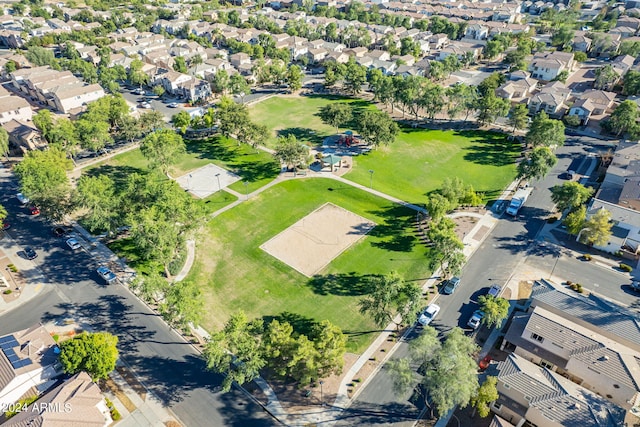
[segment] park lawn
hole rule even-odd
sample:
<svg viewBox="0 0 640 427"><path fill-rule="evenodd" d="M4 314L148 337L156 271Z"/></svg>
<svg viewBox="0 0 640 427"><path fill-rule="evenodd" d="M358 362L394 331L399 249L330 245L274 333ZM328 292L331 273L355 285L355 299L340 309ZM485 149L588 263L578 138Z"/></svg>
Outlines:
<svg viewBox="0 0 640 427"><path fill-rule="evenodd" d="M472 184L476 191L485 193L485 201L493 201L516 176L515 162L521 151L520 145L508 140L505 134L479 131L430 130L403 128L395 141L389 146L375 149L366 154L354 157L354 168L344 177L366 186L372 185L374 189L412 203L423 204L426 199L426 194L439 188L446 177L459 177L467 184Z"/></svg>
<svg viewBox="0 0 640 427"><path fill-rule="evenodd" d="M380 331L370 320L359 313L358 302L366 291L363 278L371 274L384 274L395 270L407 280L425 281L429 276L427 249L415 236L414 222L415 212L346 184L327 179L309 178L281 182L229 211L223 213L210 222L198 238L195 263L188 277L202 286L206 305L203 324L210 332L222 327L232 313L242 309L251 318L294 318L303 323L309 320L329 320L342 328L349 338L348 350L360 353ZM336 258L316 276L310 279L260 249L259 246L326 202L330 202L374 221L377 225L370 233Z"/></svg>
<svg viewBox="0 0 640 427"><path fill-rule="evenodd" d="M321 108L331 103L342 102L353 104L354 108L371 108L372 104L360 99L335 96L325 96L315 95L309 96L288 95L273 97L252 105L249 109L252 120L257 123L267 126L270 132L270 138L264 143L271 148L275 147L278 136L293 134L300 140L312 146L320 145L325 137L332 135L336 133L335 127L324 124L318 115Z"/></svg>
<svg viewBox="0 0 640 427"><path fill-rule="evenodd" d="M220 136L215 136L203 140L193 141L186 140L186 152L176 157L170 168L170 176L179 177L193 170L211 163L218 165L240 176L241 180L230 186L231 189L244 194L245 191L251 192L263 186L277 177L280 171L280 166L270 153L255 149L246 144L238 144L236 140L231 139ZM91 173L110 173L112 177L137 171L141 172L148 171L148 163L138 148L120 154L90 167ZM246 187L242 182L247 182Z"/></svg>

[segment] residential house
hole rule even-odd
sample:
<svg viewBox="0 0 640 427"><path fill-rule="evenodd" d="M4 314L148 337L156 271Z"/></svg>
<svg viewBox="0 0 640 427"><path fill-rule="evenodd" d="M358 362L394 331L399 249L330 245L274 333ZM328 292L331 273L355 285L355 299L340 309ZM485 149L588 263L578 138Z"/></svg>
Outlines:
<svg viewBox="0 0 640 427"><path fill-rule="evenodd" d="M440 34L435 34L430 37L429 39L430 45L430 50L440 50L446 46L449 42L449 38L446 34L438 33Z"/></svg>
<svg viewBox="0 0 640 427"><path fill-rule="evenodd" d="M24 98L14 95L7 91L4 87L0 86L0 126L12 120L27 121L31 120L33 113L30 105Z"/></svg>
<svg viewBox="0 0 640 427"><path fill-rule="evenodd" d="M564 108L571 92L563 83L556 81L543 86L539 92L531 96L528 103L529 114L534 115L541 111L545 111L549 116L556 117L561 117L565 111Z"/></svg>
<svg viewBox="0 0 640 427"><path fill-rule="evenodd" d="M389 52L383 50L379 50L375 49L377 50L371 50L365 55L375 60L385 61L389 61L390 60L390 56Z"/></svg>
<svg viewBox="0 0 640 427"><path fill-rule="evenodd" d="M612 62L611 60L611 65L616 72L620 77L619 79L611 84L611 87L615 86L628 71L633 67L635 60L634 56L626 55L618 55Z"/></svg>
<svg viewBox="0 0 640 427"><path fill-rule="evenodd" d="M558 75L564 71L571 73L575 64L573 57L573 53L555 51L548 53L539 53L535 54L527 70L531 72L532 77L538 79L546 81L553 81Z"/></svg>
<svg viewBox="0 0 640 427"><path fill-rule="evenodd" d="M416 58L412 55L406 54L408 55L395 55L390 59L393 61L398 62L398 63L407 65L412 66L416 63Z"/></svg>
<svg viewBox="0 0 640 427"><path fill-rule="evenodd" d="M30 122L28 123L14 119L2 125L9 135L9 141L10 151L23 154L31 150L44 149L47 145L39 130Z"/></svg>
<svg viewBox="0 0 640 427"><path fill-rule="evenodd" d="M347 55L352 56L358 58L365 56L368 52L368 48L360 46L358 47L357 47L346 49L344 51Z"/></svg>
<svg viewBox="0 0 640 427"><path fill-rule="evenodd" d="M616 21L616 27L626 27L631 28L637 31L640 29L640 19L636 17L630 16L620 16Z"/></svg>
<svg viewBox="0 0 640 427"><path fill-rule="evenodd" d="M1 425L5 427L42 426L67 426L80 425L88 427L106 427L113 422L110 411L99 387L86 372L80 372L45 394L38 399L34 404L30 404L26 410L20 411Z"/></svg>
<svg viewBox="0 0 640 427"><path fill-rule="evenodd" d="M329 51L329 52L325 58L325 62L329 61L333 61L337 63L347 63L349 60L349 55L343 52L333 51Z"/></svg>
<svg viewBox="0 0 640 427"><path fill-rule="evenodd" d="M532 306L527 313L516 313L503 342L503 348L513 349L514 354L566 377L572 381L606 398L627 411L640 403L640 352L601 334L591 328L575 323L561 314L557 314L540 306Z"/></svg>
<svg viewBox="0 0 640 427"><path fill-rule="evenodd" d="M394 73L396 75L400 75L404 77L413 76L424 76L424 70L416 66L411 66L403 64L397 67Z"/></svg>
<svg viewBox="0 0 640 427"><path fill-rule="evenodd" d="M62 113L67 113L85 106L91 102L95 101L105 96L105 92L99 84L92 84L88 85L69 85L63 86L54 91L52 98L49 104Z"/></svg>
<svg viewBox="0 0 640 427"><path fill-rule="evenodd" d="M612 35L619 34L622 40L623 39L628 38L634 36L636 32L636 28L626 27L616 27L612 29L607 32Z"/></svg>
<svg viewBox="0 0 640 427"><path fill-rule="evenodd" d="M588 90L579 95L579 99L586 99L590 100L593 104L595 108L592 114L595 115L601 115L606 113L612 108L613 108L616 95L615 93L601 90Z"/></svg>
<svg viewBox="0 0 640 427"><path fill-rule="evenodd" d="M486 25L480 24L471 24L466 27L464 38L478 40L487 40L489 33L489 29Z"/></svg>
<svg viewBox="0 0 640 427"><path fill-rule="evenodd" d="M574 51L587 52L588 52L591 47L592 40L584 35L575 35L573 41L572 46Z"/></svg>
<svg viewBox="0 0 640 427"><path fill-rule="evenodd" d="M249 64L251 63L251 59L249 55L245 53L241 52L239 52L229 56L229 61L233 66L238 67L241 65L245 64Z"/></svg>
<svg viewBox="0 0 640 427"><path fill-rule="evenodd" d="M586 125L588 122L595 109L595 106L591 100L587 98L583 98L575 101L569 110L568 115L573 116L577 116L580 120L580 125Z"/></svg>
<svg viewBox="0 0 640 427"><path fill-rule="evenodd" d="M394 73L397 68L397 64L396 62L373 59L372 63L369 65L369 69L378 69L382 71L386 75L390 75Z"/></svg>
<svg viewBox="0 0 640 427"><path fill-rule="evenodd" d="M624 425L625 410L616 405L544 367L536 365L517 355L511 354L506 360L490 366L486 374L497 377L497 390L500 398L491 404L491 409L503 419L515 425L525 425L551 427L578 426L585 427L611 427Z"/></svg>
<svg viewBox="0 0 640 427"><path fill-rule="evenodd" d="M458 42L450 44L440 50L437 55L436 59L441 61L445 59L448 55L456 55L461 61L470 56L473 61L477 60L481 54L483 49L481 45L469 43L458 41Z"/></svg>
<svg viewBox="0 0 640 427"><path fill-rule="evenodd" d="M207 80L196 78L180 84L179 83L180 95L191 102L205 100L212 96L211 86Z"/></svg>
<svg viewBox="0 0 640 427"><path fill-rule="evenodd" d="M0 404L6 408L17 401L28 391L33 388L37 389L60 374L58 368L57 345L49 333L40 323L29 328L0 337L0 382Z"/></svg>
<svg viewBox="0 0 640 427"><path fill-rule="evenodd" d="M167 93L174 95L181 95L181 86L185 83L189 82L194 78L187 74L180 73L172 70L160 69L153 79L152 82L153 85L160 85L164 88Z"/></svg>
<svg viewBox="0 0 640 427"><path fill-rule="evenodd" d="M537 80L530 78L524 78L526 79L509 80L496 89L496 95L504 99L514 102L519 102L530 97L531 93L536 89L538 82Z"/></svg>
<svg viewBox="0 0 640 427"><path fill-rule="evenodd" d="M319 63L323 61L326 57L328 55L328 51L326 49L322 48L318 48L316 49L310 49L309 48L307 57L308 56L311 63Z"/></svg>

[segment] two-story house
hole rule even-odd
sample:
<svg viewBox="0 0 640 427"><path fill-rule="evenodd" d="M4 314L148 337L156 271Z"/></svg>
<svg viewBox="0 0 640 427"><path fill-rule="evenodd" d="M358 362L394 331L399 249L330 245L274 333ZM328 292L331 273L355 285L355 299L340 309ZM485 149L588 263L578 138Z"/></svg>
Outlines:
<svg viewBox="0 0 640 427"><path fill-rule="evenodd" d="M556 81L547 84L541 88L539 92L531 96L528 103L528 107L530 115L534 115L541 111L545 111L549 116L558 117L562 115L564 111L565 105L571 93L570 89L566 87L563 83Z"/></svg>
<svg viewBox="0 0 640 427"><path fill-rule="evenodd" d="M573 53L567 52L554 51L549 53L545 52L535 54L528 68L533 78L546 81L553 81L562 71L572 72L575 64L573 57Z"/></svg>
<svg viewBox="0 0 640 427"><path fill-rule="evenodd" d="M31 120L33 113L30 105L24 98L14 95L7 91L4 87L0 86L0 126L12 120L27 121Z"/></svg>

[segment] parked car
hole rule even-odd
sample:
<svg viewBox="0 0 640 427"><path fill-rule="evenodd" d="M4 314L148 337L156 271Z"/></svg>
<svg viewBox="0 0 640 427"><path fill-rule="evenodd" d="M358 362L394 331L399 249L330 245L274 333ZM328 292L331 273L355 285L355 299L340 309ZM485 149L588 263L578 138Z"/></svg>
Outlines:
<svg viewBox="0 0 640 427"><path fill-rule="evenodd" d="M170 108L178 108L179 106L179 104L175 102L173 102L166 105Z"/></svg>
<svg viewBox="0 0 640 427"><path fill-rule="evenodd" d="M453 294L459 285L461 280L457 277L452 277L454 278L449 279L443 288L443 293L449 295L449 294Z"/></svg>
<svg viewBox="0 0 640 427"><path fill-rule="evenodd" d="M149 109L151 108L151 104L150 103L145 101L140 104L140 107L145 109Z"/></svg>
<svg viewBox="0 0 640 427"><path fill-rule="evenodd" d="M65 228L61 227L55 227L53 230L53 234L54 236L59 238L64 236L67 234L67 230Z"/></svg>
<svg viewBox="0 0 640 427"><path fill-rule="evenodd" d="M66 240L67 247L68 246L71 250L75 250L74 251L81 248L82 247L79 241L75 238L70 238Z"/></svg>
<svg viewBox="0 0 640 427"><path fill-rule="evenodd" d="M100 267L96 270L98 274L106 283L106 284L110 284L114 283L117 279L117 277L109 268L105 267Z"/></svg>
<svg viewBox="0 0 640 427"><path fill-rule="evenodd" d="M423 312L419 315L418 321L421 325L425 326L429 325L440 311L440 306L433 304L429 304Z"/></svg>
<svg viewBox="0 0 640 427"><path fill-rule="evenodd" d="M470 327L475 330L479 327L482 320L484 316L484 312L480 310L476 310L473 314L469 320L467 324Z"/></svg>
<svg viewBox="0 0 640 427"><path fill-rule="evenodd" d="M6 230L10 229L11 226L9 222L3 221L2 224L2 229L3 231Z"/></svg>
<svg viewBox="0 0 640 427"><path fill-rule="evenodd" d="M636 280L632 280L631 285L630 285L633 291L640 292L640 281Z"/></svg>
<svg viewBox="0 0 640 427"><path fill-rule="evenodd" d="M21 193L17 193L16 196L16 197L19 201L21 204L26 205L30 200L25 196Z"/></svg>
<svg viewBox="0 0 640 427"><path fill-rule="evenodd" d="M487 294L496 298L498 297L502 289L501 287L497 285L492 285L487 293Z"/></svg>
<svg viewBox="0 0 640 427"><path fill-rule="evenodd" d="M26 246L23 251L24 251L25 257L30 260L36 259L38 255L37 254L33 248L29 246Z"/></svg>
<svg viewBox="0 0 640 427"><path fill-rule="evenodd" d="M133 93L137 95L145 95L145 93L146 93L144 89L140 88L133 91Z"/></svg>
<svg viewBox="0 0 640 427"><path fill-rule="evenodd" d="M40 211L38 207L36 206L30 206L29 209L30 215L36 216L40 214Z"/></svg>

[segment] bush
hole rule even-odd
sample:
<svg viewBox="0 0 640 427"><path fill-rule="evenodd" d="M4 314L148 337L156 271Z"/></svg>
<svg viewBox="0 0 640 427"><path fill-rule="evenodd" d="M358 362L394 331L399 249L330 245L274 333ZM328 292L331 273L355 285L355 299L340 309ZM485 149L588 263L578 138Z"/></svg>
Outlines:
<svg viewBox="0 0 640 427"><path fill-rule="evenodd" d="M566 281L566 285L570 287L572 285L572 281L568 280Z"/></svg>
<svg viewBox="0 0 640 427"><path fill-rule="evenodd" d="M105 397L106 404L110 411L111 416L113 421L117 421L121 419L121 415L117 409L115 407L112 401L109 399Z"/></svg>
<svg viewBox="0 0 640 427"><path fill-rule="evenodd" d="M563 121L566 125L571 127L575 127L579 126L581 121L579 117L575 115L568 115L563 117Z"/></svg>
<svg viewBox="0 0 640 427"><path fill-rule="evenodd" d="M624 263L620 263L619 266L620 270L627 272L631 272L633 270L632 267Z"/></svg>
<svg viewBox="0 0 640 427"><path fill-rule="evenodd" d="M577 290L578 284L572 283L568 286L573 290Z"/></svg>
<svg viewBox="0 0 640 427"><path fill-rule="evenodd" d="M9 264L8 267L11 271L12 272L17 273L18 271L17 267L13 264Z"/></svg>
<svg viewBox="0 0 640 427"><path fill-rule="evenodd" d="M584 253L583 258L586 261L590 261L592 260L592 256L589 254L585 254Z"/></svg>
<svg viewBox="0 0 640 427"><path fill-rule="evenodd" d="M620 250L619 250L615 252L614 255L614 256L621 257L623 256L623 252Z"/></svg>
<svg viewBox="0 0 640 427"><path fill-rule="evenodd" d="M168 264L168 269L170 274L174 276L180 272L186 261L186 248L183 250L179 251L175 258Z"/></svg>
<svg viewBox="0 0 640 427"><path fill-rule="evenodd" d="M576 292L581 293L583 293L583 289L581 284L576 284Z"/></svg>
<svg viewBox="0 0 640 427"><path fill-rule="evenodd" d="M4 291L3 290L3 294L8 295L12 293L12 290L8 289Z"/></svg>

